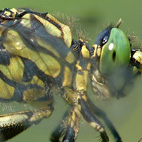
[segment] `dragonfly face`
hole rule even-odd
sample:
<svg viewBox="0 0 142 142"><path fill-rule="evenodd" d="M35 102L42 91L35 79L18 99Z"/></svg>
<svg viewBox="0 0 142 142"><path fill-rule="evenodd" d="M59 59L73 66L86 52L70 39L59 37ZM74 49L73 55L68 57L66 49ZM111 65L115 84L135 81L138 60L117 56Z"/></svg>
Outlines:
<svg viewBox="0 0 142 142"><path fill-rule="evenodd" d="M127 67L130 61L131 50L130 43L127 36L126 36L124 32L117 28L112 27L108 27L101 33L100 34L96 40L95 44L99 47L96 48L101 48L100 59L100 63L99 67L100 71L103 75L107 75L113 72L117 67L119 68L121 66L125 66L125 68ZM100 36L100 40L99 38ZM105 32L107 33L104 33Z"/></svg>
<svg viewBox="0 0 142 142"><path fill-rule="evenodd" d="M103 111L96 107L91 100L87 99L87 94L86 94L88 82L88 77L92 77L92 89L94 90L94 94L106 98L117 92L122 92L124 86L128 81L124 76L129 70L132 75L134 66L136 70L135 73L140 73L140 69L142 64L139 58L142 54L136 50L131 50L129 41L126 35L117 27L107 27L104 31L100 33L96 40L95 44L91 48L88 43L81 40L77 41L73 40L70 28L60 22L48 13L40 13L25 9L5 9L0 12L0 24L1 22L0 31L1 35L0 39L0 82L1 86L0 93L0 101L6 101L4 102L14 101L28 103L39 109L34 111L26 111L13 113L4 115L0 115L0 127L1 133L0 140L4 141L13 137L34 124L38 124L43 118L48 118L52 113L54 109L54 95L57 94L61 95L70 106L68 112L66 112L63 118L65 121L56 128L50 139L52 142L56 142L60 139L71 142L75 141L79 130L79 121L81 114L90 126L99 131L102 139L105 142L110 141L102 124L95 115L103 118L117 141L121 142L121 139L110 120L106 116ZM118 80L113 91L109 85L113 83L111 78L113 73L117 73L114 75L119 75Z"/></svg>
<svg viewBox="0 0 142 142"><path fill-rule="evenodd" d="M95 66L93 70L92 80L92 84L95 92L99 92L101 93L97 95L105 98L112 96L111 94L114 94L121 90L126 82L126 78L125 78L128 66L129 66L131 53L131 49L129 40L125 33L116 27L109 26L100 33L96 39L95 44L94 46L93 44L94 50L94 54L92 55L92 59L93 58L97 56L99 62L97 68ZM113 87L115 88L113 93L111 92ZM110 84L111 88L107 88L109 87L108 84ZM96 85L97 83L98 85L98 87L96 87ZM103 87L105 89L102 89L102 85ZM115 75L115 78L112 77ZM101 84L100 86L99 84L100 82ZM97 64L93 65L96 66L96 65ZM107 81L106 79L107 77Z"/></svg>

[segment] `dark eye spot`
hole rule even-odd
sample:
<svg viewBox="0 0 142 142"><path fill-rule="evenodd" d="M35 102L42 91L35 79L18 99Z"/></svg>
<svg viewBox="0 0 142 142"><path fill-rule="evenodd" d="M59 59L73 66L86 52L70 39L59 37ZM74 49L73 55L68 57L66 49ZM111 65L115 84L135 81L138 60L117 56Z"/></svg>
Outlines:
<svg viewBox="0 0 142 142"><path fill-rule="evenodd" d="M107 36L105 36L102 41L102 46L107 43L109 37Z"/></svg>
<svg viewBox="0 0 142 142"><path fill-rule="evenodd" d="M112 58L114 62L116 58L116 51L113 51L113 53Z"/></svg>

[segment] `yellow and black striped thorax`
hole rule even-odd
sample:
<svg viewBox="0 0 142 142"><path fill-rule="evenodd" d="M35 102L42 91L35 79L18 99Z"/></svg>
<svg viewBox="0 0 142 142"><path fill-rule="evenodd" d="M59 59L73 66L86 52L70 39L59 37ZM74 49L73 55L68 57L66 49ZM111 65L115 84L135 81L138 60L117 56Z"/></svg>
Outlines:
<svg viewBox="0 0 142 142"><path fill-rule="evenodd" d="M17 97L21 101L26 95L33 94L41 95L45 94L45 89L47 86L50 87L56 84L63 87L66 86L74 86L78 89L85 89L86 87L88 72L90 69L89 57L90 59L89 49L85 43L81 40L77 42L73 41L71 31L69 27L61 23L51 15L47 13L39 13L26 9L5 9L0 12L0 50L0 84L1 89L0 94L0 98L4 100L11 99Z"/></svg>

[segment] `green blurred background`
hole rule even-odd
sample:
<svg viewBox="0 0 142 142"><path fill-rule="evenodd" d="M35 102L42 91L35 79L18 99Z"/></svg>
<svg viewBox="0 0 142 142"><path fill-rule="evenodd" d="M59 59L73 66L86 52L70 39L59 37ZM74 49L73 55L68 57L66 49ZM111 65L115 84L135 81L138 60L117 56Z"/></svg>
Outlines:
<svg viewBox="0 0 142 142"><path fill-rule="evenodd" d="M7 8L13 8L11 7L20 8L28 8L33 9L37 11L46 12L52 13L59 16L63 14L68 17L73 21L72 19L76 19L72 25L76 25L75 28L82 29L82 33L90 40L90 44L93 44L95 38L100 31L105 28L108 24L117 22L119 18L122 18L123 23L121 27L127 34L132 35L136 35L140 41L142 38L142 1L140 0L94 0L24 0L0 0L0 9ZM135 87L130 93L128 97L118 100L114 99L107 101L95 101L95 103L106 111L109 117L116 127L120 134L124 142L137 142L142 136L142 90L142 79L138 79L134 85ZM51 131L55 128L56 124L60 121L64 111L66 110L67 106L60 98L61 97L56 97L55 111L49 120L43 120L40 124L29 129L18 136L8 142L23 142L27 141L34 142L48 142ZM80 132L78 137L77 142L95 142L100 141L99 133L89 127L87 123L81 120L80 128ZM109 130L106 128L107 131L111 138L110 142L115 142ZM9 109L16 110L17 105L15 106L7 107ZM74 38L75 36L76 33L74 31ZM6 104L4 108L6 109Z"/></svg>

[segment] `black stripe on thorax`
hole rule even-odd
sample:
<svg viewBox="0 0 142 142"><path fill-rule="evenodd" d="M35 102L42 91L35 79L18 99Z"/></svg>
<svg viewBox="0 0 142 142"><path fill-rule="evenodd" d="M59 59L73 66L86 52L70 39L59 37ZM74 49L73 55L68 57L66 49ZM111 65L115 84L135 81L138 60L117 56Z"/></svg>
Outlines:
<svg viewBox="0 0 142 142"><path fill-rule="evenodd" d="M44 89L42 87L36 84L31 84L25 85L18 83L15 81L11 80L8 78L6 76L1 70L0 72L0 76L1 80L2 80L7 84L15 88L15 91L13 97L10 99L8 99L0 98L0 101L15 101L19 102L23 101L23 92L29 89L35 88L35 89L39 88L40 89ZM10 92L9 94L11 94Z"/></svg>

